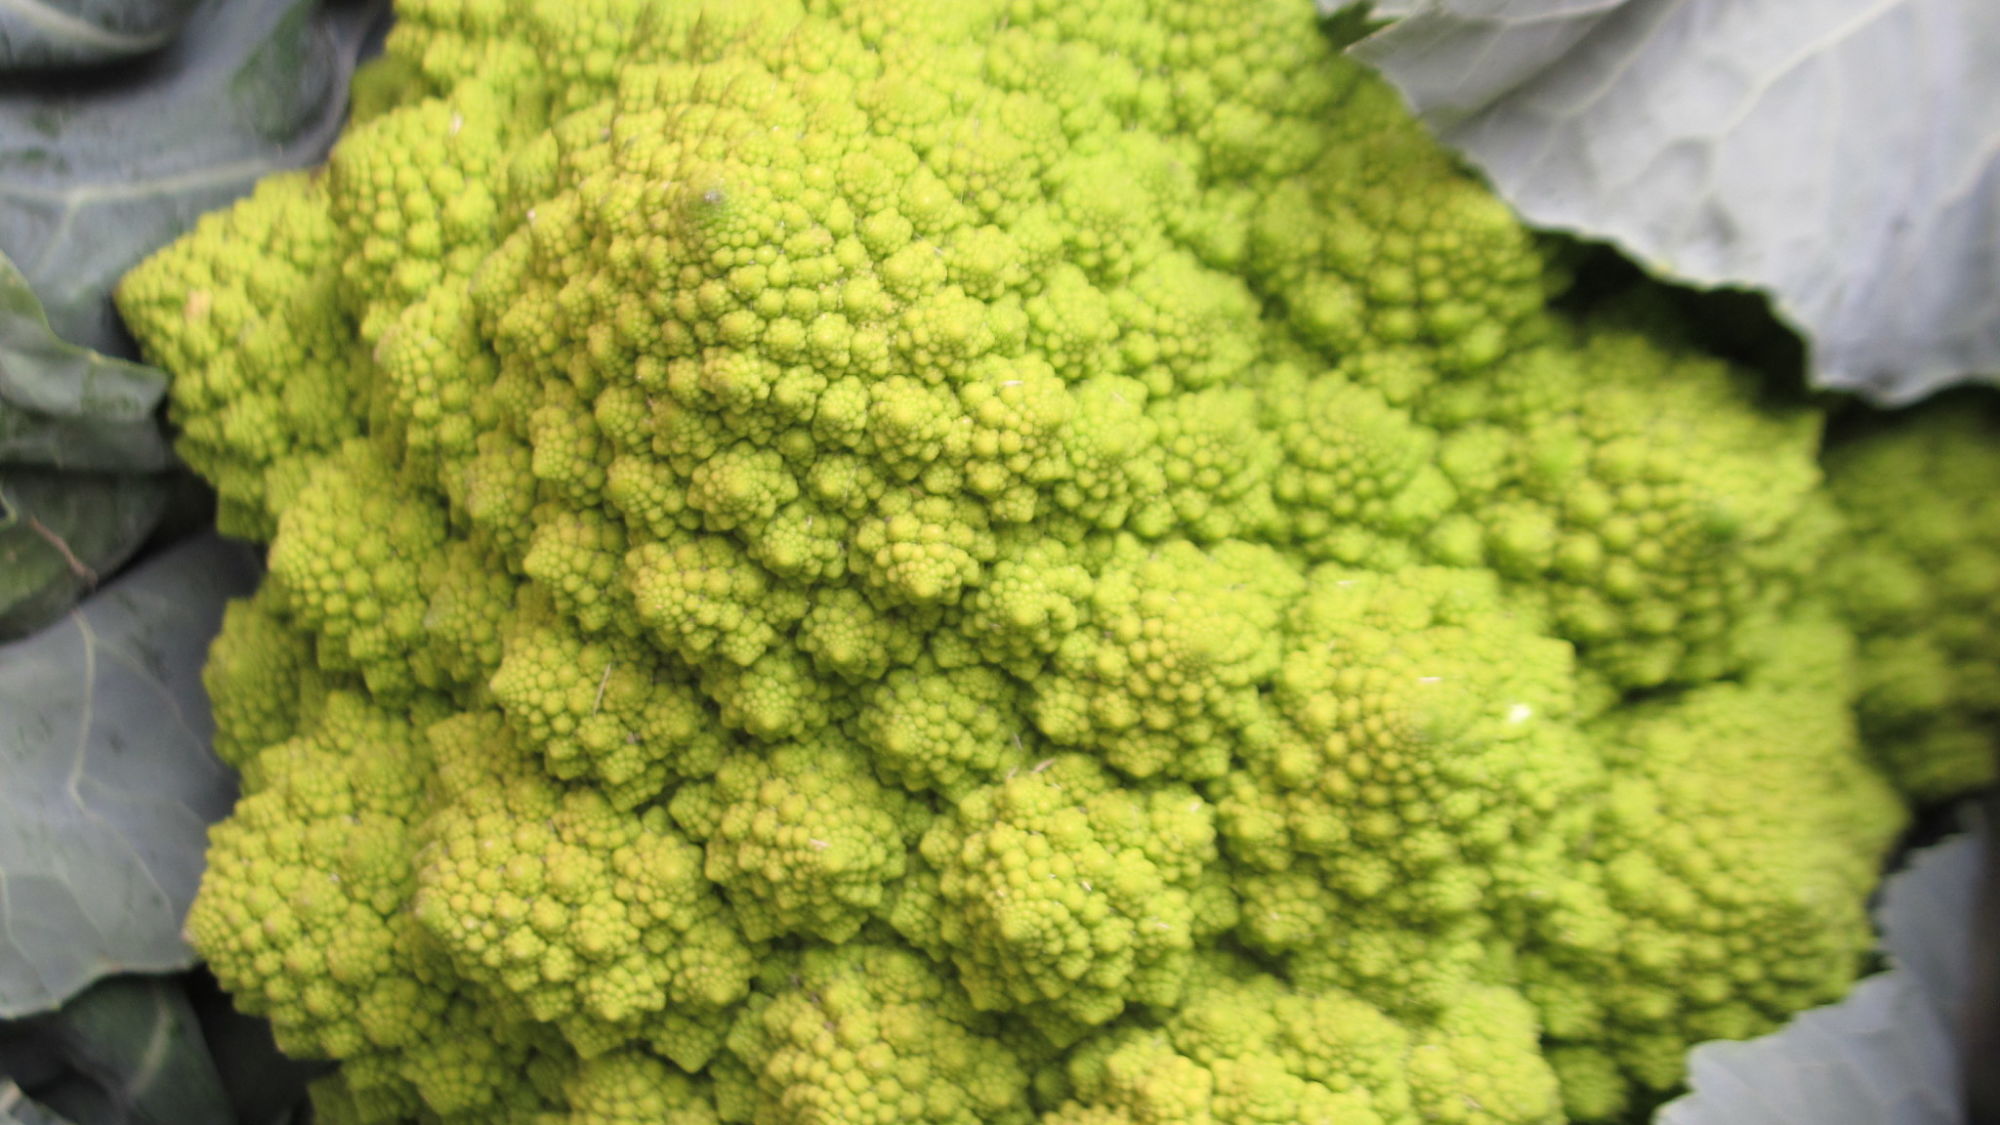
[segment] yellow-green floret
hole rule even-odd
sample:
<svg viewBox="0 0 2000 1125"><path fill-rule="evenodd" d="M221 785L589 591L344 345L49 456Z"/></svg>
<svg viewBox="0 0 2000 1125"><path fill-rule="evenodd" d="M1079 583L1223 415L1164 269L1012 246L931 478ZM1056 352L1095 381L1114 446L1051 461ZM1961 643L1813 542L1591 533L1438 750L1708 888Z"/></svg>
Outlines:
<svg viewBox="0 0 2000 1125"><path fill-rule="evenodd" d="M1755 1034L1843 990L1871 944L1861 905L1904 810L1857 740L1855 720L1927 761L1995 710L1990 632L1945 622L1992 607L1994 555L1959 552L1995 491L1976 480L1908 518L1876 483L1947 476L1943 443L1846 454L1824 488L1818 412L1637 316L1559 312L1565 265L1422 134L1299 0L408 0L326 170L277 177L132 273L119 299L147 354L173 372L182 454L217 486L228 531L270 541L270 580L230 614L209 666L221 752L244 772L245 800L219 828L188 930L222 982L295 1053L341 1061L315 1095L327 1122L474 1125L1288 1125L1590 1122L1639 1113L1674 1087L1692 1041ZM1904 786L1930 796L1974 778L1888 751Z"/></svg>
<svg viewBox="0 0 2000 1125"><path fill-rule="evenodd" d="M1943 800L1993 782L2000 767L2000 404L1985 392L1961 392L1924 406L1907 419L1862 421L1831 443L1826 460L1830 490L1847 520L1833 566L1837 602L1863 640L1858 714L1868 745L1903 791L1921 801Z"/></svg>

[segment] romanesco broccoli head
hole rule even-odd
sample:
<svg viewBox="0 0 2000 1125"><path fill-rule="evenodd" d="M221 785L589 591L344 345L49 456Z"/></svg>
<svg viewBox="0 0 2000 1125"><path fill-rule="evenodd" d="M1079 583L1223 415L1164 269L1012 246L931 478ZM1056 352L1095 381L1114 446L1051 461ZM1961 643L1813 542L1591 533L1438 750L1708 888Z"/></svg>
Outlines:
<svg viewBox="0 0 2000 1125"><path fill-rule="evenodd" d="M1971 667L1993 655L1987 635L1940 624L1997 589L1954 500L1914 508L1869 482L1936 475L1930 439L1845 456L1822 487L1819 411L1678 340L1655 318L1567 311L1567 265L1433 145L1300 0L407 0L326 169L277 177L132 273L119 300L148 355L172 371L182 454L216 484L229 531L270 541L270 579L230 616L208 668L222 747L248 792L214 842L189 932L243 1007L270 1016L287 1050L342 1062L315 1095L329 1122L1222 1124L1609 1121L1660 1098L1697 1039L1754 1034L1842 989L1871 943L1860 905L1904 812L1854 732L1905 731L1913 698L1993 710ZM1932 794L1952 780L1899 762L1903 784Z"/></svg>

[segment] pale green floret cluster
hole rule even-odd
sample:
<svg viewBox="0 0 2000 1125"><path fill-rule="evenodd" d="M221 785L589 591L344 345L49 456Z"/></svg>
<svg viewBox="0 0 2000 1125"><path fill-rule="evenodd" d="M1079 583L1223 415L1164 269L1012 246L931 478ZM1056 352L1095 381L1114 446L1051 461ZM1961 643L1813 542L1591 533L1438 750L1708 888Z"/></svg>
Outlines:
<svg viewBox="0 0 2000 1125"><path fill-rule="evenodd" d="M1303 0L407 0L326 170L279 176L134 272L120 301L147 354L173 372L182 454L216 484L227 531L271 542L269 580L229 615L209 668L222 752L244 772L245 799L217 829L189 933L242 1008L269 1016L287 1051L341 1061L315 1095L327 1124L706 1125L1502 1125L1618 1119L1670 1092L1692 1041L1755 1034L1842 991L1871 943L1862 904L1905 808L1859 750L1853 719L1891 725L1930 667L1986 642L1922 632L1937 607L1991 596L1993 567L1955 570L1942 509L1880 557L1825 594L1826 560L1855 536L1820 480L1820 415L1631 317L1557 314L1565 271L1353 64ZM1857 484L1831 494L1892 524L1897 513ZM1859 596L1894 569L1895 604ZM1900 631L1855 641L1856 613Z"/></svg>
<svg viewBox="0 0 2000 1125"><path fill-rule="evenodd" d="M1833 564L1838 602L1862 639L1861 683L1857 707L1866 743L1901 789L1921 800L1945 800L1994 781L2000 769L2000 451L2000 405L1984 392L1960 392L1924 406L1891 424L1865 419L1833 446L1826 457L1830 489L1848 518L1848 537Z"/></svg>

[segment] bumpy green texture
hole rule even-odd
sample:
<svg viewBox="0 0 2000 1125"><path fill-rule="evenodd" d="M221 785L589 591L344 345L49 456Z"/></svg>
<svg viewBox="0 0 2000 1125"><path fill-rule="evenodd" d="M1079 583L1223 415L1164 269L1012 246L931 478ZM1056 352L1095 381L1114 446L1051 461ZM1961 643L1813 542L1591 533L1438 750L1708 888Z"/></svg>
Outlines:
<svg viewBox="0 0 2000 1125"><path fill-rule="evenodd" d="M1994 781L2000 765L2000 401L1984 391L1954 393L1896 419L1865 418L1831 444L1826 459L1829 487L1848 516L1849 538L1834 565L1840 604L1863 639L1863 678L1857 709L1868 744L1900 787L1919 800L1942 800Z"/></svg>
<svg viewBox="0 0 2000 1125"><path fill-rule="evenodd" d="M1758 1032L1841 991L1870 943L1861 905L1904 807L1857 747L1853 632L1821 592L1846 531L1819 478L1820 416L1626 315L1579 324L1550 308L1564 271L1339 51L1303 0L410 0L326 170L279 177L131 275L120 299L147 353L173 371L183 454L217 484L228 529L272 542L265 587L232 613L209 669L224 751L246 777L188 928L224 983L297 1054L342 1060L318 1095L327 1122L1157 1125L1529 1123L1617 1118L1670 1090L1689 1042Z"/></svg>

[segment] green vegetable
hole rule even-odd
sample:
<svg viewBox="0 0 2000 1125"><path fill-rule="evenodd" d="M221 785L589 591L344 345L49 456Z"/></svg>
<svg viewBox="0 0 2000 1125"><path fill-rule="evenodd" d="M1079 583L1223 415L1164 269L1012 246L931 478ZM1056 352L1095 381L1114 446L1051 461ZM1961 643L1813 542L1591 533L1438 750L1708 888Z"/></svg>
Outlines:
<svg viewBox="0 0 2000 1125"><path fill-rule="evenodd" d="M1821 476L1819 411L1690 346L1686 325L1637 301L1567 317L1565 264L1440 150L1300 3L1203 0L729 2L411 0L355 96L362 110L322 172L280 174L127 277L119 301L149 358L169 371L181 453L218 487L225 531L271 540L266 584L230 610L208 665L219 752L242 772L246 797L216 830L189 931L225 986L297 1055L341 1060L314 1100L326 1122L1207 1123L1616 1120L1676 1087L1691 1042L1756 1035L1846 989L1872 944L1863 902L1907 810L1854 736L1859 639L1827 571L1846 524Z"/></svg>

